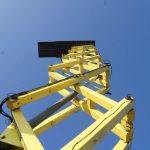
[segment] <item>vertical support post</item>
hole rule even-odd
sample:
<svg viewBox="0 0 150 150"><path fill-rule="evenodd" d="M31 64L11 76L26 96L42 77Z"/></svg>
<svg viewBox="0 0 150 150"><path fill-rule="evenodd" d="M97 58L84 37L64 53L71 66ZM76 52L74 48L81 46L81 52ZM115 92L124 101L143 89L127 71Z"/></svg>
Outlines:
<svg viewBox="0 0 150 150"><path fill-rule="evenodd" d="M105 88L109 88L110 86L109 78L110 74L110 71L105 71L107 72L104 72L101 74L102 78L100 81L100 82Z"/></svg>
<svg viewBox="0 0 150 150"><path fill-rule="evenodd" d="M94 102L89 99L87 99L87 105L89 109L95 109L95 105Z"/></svg>
<svg viewBox="0 0 150 150"><path fill-rule="evenodd" d="M83 63L81 58L78 58L80 62L79 64L79 68L80 74L83 74L84 72Z"/></svg>
<svg viewBox="0 0 150 150"><path fill-rule="evenodd" d="M109 78L110 76L110 71L106 71L105 74L106 72L106 80L105 78L106 82L106 88L109 88L110 86Z"/></svg>
<svg viewBox="0 0 150 150"><path fill-rule="evenodd" d="M126 116L125 115L121 121L121 126L124 130L128 132L130 136L127 140L127 141L124 142L129 142L129 140L132 140L133 136L133 122L135 115L135 113L133 109L132 110L128 112Z"/></svg>
<svg viewBox="0 0 150 150"><path fill-rule="evenodd" d="M53 77L50 77L50 83L53 83L55 80Z"/></svg>
<svg viewBox="0 0 150 150"><path fill-rule="evenodd" d="M21 142L25 150L30 150L34 149L39 150L44 150L44 149L38 138L36 136L31 127L27 121L23 114L20 110L21 109L15 109L17 110L13 110L12 113L13 118L16 129L17 128L19 136L20 136L21 140Z"/></svg>

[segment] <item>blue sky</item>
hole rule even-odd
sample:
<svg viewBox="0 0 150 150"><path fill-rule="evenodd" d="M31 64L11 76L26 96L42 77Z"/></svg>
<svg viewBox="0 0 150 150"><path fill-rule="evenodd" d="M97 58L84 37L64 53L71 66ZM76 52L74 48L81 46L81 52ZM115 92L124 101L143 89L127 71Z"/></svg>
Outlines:
<svg viewBox="0 0 150 150"><path fill-rule="evenodd" d="M149 108L150 102L148 98L149 90L148 91L150 73L149 69L150 43L150 0L84 0L80 1L66 0L37 0L23 1L15 0L11 1L7 0L1 0L0 3L0 99L6 97L8 93L15 93L33 88L48 83L48 75L47 71L48 65L60 62L60 60L55 58L48 58L42 59L38 58L37 43L39 41L72 40L89 40L91 39L96 41L96 45L104 59L108 59L111 61L113 68L113 74L111 80L111 86L112 98L116 100L120 100L128 94L133 94L135 101L136 119L134 123L134 139L132 147L133 150L149 150L149 136L150 110ZM47 132L40 136L40 139L46 149L58 149L61 147L93 122L93 120L85 114L81 112L78 112L68 119L51 129ZM37 114L47 106L58 100L62 96L56 95L52 95L36 102L25 106L23 109L28 120ZM109 134L102 142L103 143L97 145L95 149L97 150L101 149L110 150L118 139L113 134ZM6 126L5 119L1 115L0 120L0 132L2 132Z"/></svg>

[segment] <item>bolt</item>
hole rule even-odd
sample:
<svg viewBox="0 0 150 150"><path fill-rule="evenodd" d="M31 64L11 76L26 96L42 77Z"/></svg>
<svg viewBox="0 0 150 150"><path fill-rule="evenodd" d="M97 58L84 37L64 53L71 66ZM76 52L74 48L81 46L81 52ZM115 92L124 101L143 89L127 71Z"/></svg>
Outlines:
<svg viewBox="0 0 150 150"><path fill-rule="evenodd" d="M7 136L2 136L1 138L0 136L1 139L5 139L6 137Z"/></svg>
<svg viewBox="0 0 150 150"><path fill-rule="evenodd" d="M128 100L134 100L134 97L130 94L128 94L125 98Z"/></svg>

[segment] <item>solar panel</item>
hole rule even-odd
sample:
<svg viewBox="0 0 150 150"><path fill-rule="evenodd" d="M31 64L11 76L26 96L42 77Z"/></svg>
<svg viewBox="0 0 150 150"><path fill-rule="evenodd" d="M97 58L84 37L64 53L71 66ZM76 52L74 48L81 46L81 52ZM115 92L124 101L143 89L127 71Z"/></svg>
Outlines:
<svg viewBox="0 0 150 150"><path fill-rule="evenodd" d="M69 49L73 46L89 45L94 45L95 47L95 41L91 40L89 41L62 41L46 42L38 42L38 51L39 57L58 57L58 58L62 56L62 54L67 54Z"/></svg>

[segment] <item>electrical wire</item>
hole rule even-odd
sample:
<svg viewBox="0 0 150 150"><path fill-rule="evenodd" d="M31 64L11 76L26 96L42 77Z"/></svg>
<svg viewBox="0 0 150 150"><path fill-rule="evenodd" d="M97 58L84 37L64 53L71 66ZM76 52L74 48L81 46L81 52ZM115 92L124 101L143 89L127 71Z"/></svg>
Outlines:
<svg viewBox="0 0 150 150"><path fill-rule="evenodd" d="M98 128L106 119L110 117L120 109L123 104L127 103L127 101L124 102L119 106L117 110L102 120L93 130L84 137L79 141L75 143L72 149L73 150L74 150L74 149L76 146L78 144L86 138Z"/></svg>
<svg viewBox="0 0 150 150"><path fill-rule="evenodd" d="M8 118L10 121L11 123L13 120L13 118L7 113L3 110L3 106L9 99L9 97L7 97L3 100L2 101L0 104L0 114Z"/></svg>

